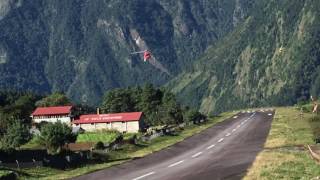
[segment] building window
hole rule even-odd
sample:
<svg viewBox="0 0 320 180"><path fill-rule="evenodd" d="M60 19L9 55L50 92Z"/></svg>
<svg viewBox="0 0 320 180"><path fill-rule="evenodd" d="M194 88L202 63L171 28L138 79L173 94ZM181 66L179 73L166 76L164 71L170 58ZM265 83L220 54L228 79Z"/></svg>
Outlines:
<svg viewBox="0 0 320 180"><path fill-rule="evenodd" d="M122 123L125 123L123 120Z"/></svg>
<svg viewBox="0 0 320 180"><path fill-rule="evenodd" d="M91 125L94 125L94 123L91 123Z"/></svg>

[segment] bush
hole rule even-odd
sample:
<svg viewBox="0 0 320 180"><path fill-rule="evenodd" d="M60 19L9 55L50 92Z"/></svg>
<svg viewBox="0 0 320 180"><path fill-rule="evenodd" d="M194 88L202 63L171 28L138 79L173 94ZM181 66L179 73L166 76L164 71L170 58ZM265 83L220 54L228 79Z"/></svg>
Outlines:
<svg viewBox="0 0 320 180"><path fill-rule="evenodd" d="M130 144L134 144L134 146L137 142L138 138L136 134L135 134L129 138L129 142Z"/></svg>
<svg viewBox="0 0 320 180"><path fill-rule="evenodd" d="M77 134L72 133L72 128L67 125L67 124L59 122L55 123L50 123L46 125L41 128L41 133L39 137L39 140L40 144L45 146L46 147L49 154L55 154L60 153L61 149L61 147L67 143L71 143L76 141L77 135Z"/></svg>
<svg viewBox="0 0 320 180"><path fill-rule="evenodd" d="M0 145L0 149L7 151L12 150L26 143L31 139L31 135L28 128L18 120L12 120L14 121L10 122L7 128L5 133L1 136Z"/></svg>
<svg viewBox="0 0 320 180"><path fill-rule="evenodd" d="M118 134L118 135L113 143L117 143L115 144L122 142L123 140L123 134Z"/></svg>
<svg viewBox="0 0 320 180"><path fill-rule="evenodd" d="M306 104L299 107L299 111L302 107L302 111L305 113L309 113L312 112L313 108L313 104Z"/></svg>
<svg viewBox="0 0 320 180"><path fill-rule="evenodd" d="M105 148L104 143L100 141L96 143L94 147L94 149L101 150Z"/></svg>

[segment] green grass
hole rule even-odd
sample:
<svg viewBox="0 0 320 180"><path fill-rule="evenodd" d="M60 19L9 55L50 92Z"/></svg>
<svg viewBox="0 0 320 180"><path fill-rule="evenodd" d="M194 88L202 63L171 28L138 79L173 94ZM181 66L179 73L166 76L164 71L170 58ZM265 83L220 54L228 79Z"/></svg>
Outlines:
<svg viewBox="0 0 320 180"><path fill-rule="evenodd" d="M13 178L15 176L11 176L13 175L13 171L1 169L1 166L0 169L0 179L6 179L4 178L8 179L9 177Z"/></svg>
<svg viewBox="0 0 320 180"><path fill-rule="evenodd" d="M23 149L43 149L46 147L43 147L43 146L39 144L38 137L36 136L34 136L28 143L21 146L20 148Z"/></svg>
<svg viewBox="0 0 320 180"><path fill-rule="evenodd" d="M87 133L80 134L78 135L76 143L77 142L98 142L100 141L104 143L109 143L115 140L119 133L113 132L85 132Z"/></svg>
<svg viewBox="0 0 320 180"><path fill-rule="evenodd" d="M11 173L11 171L5 170L0 170L0 178L3 176L7 175Z"/></svg>
<svg viewBox="0 0 320 180"><path fill-rule="evenodd" d="M200 125L193 125L186 128L177 135L175 136L164 136L154 139L148 143L144 143L140 142L138 146L128 144L123 146L121 150L109 152L109 162L84 166L79 168L72 169L64 171L51 168L42 167L38 168L28 169L23 169L21 172L28 174L28 176L26 175L20 176L20 179L66 179L89 173L123 163L137 157L142 157L157 151L161 150L181 141L182 141L186 138L198 133L233 115L234 113L228 112L230 113L224 113L217 117L210 119L207 123ZM130 134L127 134L128 138L129 138Z"/></svg>
<svg viewBox="0 0 320 180"><path fill-rule="evenodd" d="M310 156L306 148L303 148L308 144L314 144L314 140L315 134L313 133L314 129L320 126L320 121L311 121L312 115L309 113L304 113L302 117L300 115L300 111L293 107L291 108L277 108L277 110L271 128L269 135L265 144L265 150L258 154L252 166L248 171L244 179L311 179L320 177L320 170L319 166Z"/></svg>

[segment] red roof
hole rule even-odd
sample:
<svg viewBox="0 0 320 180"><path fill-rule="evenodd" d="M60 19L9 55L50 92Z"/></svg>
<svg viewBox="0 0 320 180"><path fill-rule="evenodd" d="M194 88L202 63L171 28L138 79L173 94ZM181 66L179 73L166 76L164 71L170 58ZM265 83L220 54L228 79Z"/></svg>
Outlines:
<svg viewBox="0 0 320 180"><path fill-rule="evenodd" d="M141 119L142 113L143 112L131 112L129 113L124 113L106 114L95 114L85 115L81 115L79 120L76 120L72 122L75 124L82 124L99 123L118 122L138 121Z"/></svg>
<svg viewBox="0 0 320 180"><path fill-rule="evenodd" d="M71 112L71 110L73 106L59 106L55 107L38 107L32 114L32 116L49 115L63 115L70 114Z"/></svg>

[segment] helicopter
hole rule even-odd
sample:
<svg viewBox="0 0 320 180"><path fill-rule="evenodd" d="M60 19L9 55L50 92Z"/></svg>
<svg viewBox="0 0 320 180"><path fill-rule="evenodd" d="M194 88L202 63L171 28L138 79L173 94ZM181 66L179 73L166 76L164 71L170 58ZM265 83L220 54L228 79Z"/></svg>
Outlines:
<svg viewBox="0 0 320 180"><path fill-rule="evenodd" d="M144 62L148 61L151 57L151 55L150 51L146 50L143 51L133 52L130 54L142 54L143 52L143 58Z"/></svg>

